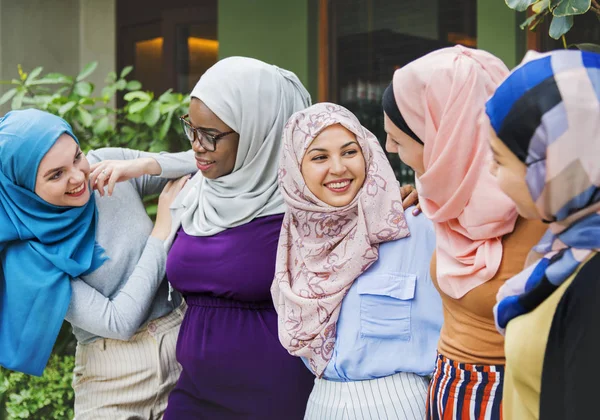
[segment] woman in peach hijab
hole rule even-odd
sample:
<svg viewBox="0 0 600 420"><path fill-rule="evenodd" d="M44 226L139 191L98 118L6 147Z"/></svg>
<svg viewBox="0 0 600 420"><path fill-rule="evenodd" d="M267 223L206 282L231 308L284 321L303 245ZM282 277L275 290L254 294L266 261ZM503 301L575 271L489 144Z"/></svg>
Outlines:
<svg viewBox="0 0 600 420"><path fill-rule="evenodd" d="M496 57L483 51L456 46L435 51L396 71L383 99L385 128L388 135L386 147L389 152L396 152L403 161L414 169L421 207L425 215L434 222L436 233L436 250L431 262L431 276L443 300L444 321L438 346L438 357L428 396L427 419L500 419L504 365L503 337L496 331L493 314L496 292L505 281L523 269L528 252L545 231L542 223L518 219L514 204L501 191L486 168L490 162L487 127L480 120L486 100L508 73L506 66Z"/></svg>

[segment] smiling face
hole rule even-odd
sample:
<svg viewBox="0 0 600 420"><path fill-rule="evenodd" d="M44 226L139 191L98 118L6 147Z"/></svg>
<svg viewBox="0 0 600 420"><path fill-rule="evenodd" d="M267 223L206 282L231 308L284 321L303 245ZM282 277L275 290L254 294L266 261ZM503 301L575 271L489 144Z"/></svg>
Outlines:
<svg viewBox="0 0 600 420"><path fill-rule="evenodd" d="M202 147L198 141L194 141L192 147L194 151L198 168L206 178L215 179L229 174L234 170L239 140L239 133L233 133L223 137L216 142L216 151L208 151ZM193 97L189 107L189 118L193 127L198 128L202 128L205 133L215 136L221 133L232 131L232 129L227 125L200 100Z"/></svg>
<svg viewBox="0 0 600 420"><path fill-rule="evenodd" d="M401 130L390 120L388 116L384 113L384 128L387 134L385 147L387 152L392 153L397 153L401 161L413 169L417 177L421 176L425 171L423 160L423 155L424 149L423 145L419 143Z"/></svg>
<svg viewBox="0 0 600 420"><path fill-rule="evenodd" d="M493 159L490 165L490 173L495 177L498 184L504 193L515 202L518 213L523 217L527 219L542 219L533 200L526 182L527 167L497 136L494 130L490 126L490 144L492 151Z"/></svg>
<svg viewBox="0 0 600 420"><path fill-rule="evenodd" d="M342 207L348 205L358 193L366 179L366 168L364 156L354 134L339 124L336 124L326 128L314 139L307 149L301 164L301 171L305 182L310 191L321 201L334 207Z"/></svg>
<svg viewBox="0 0 600 420"><path fill-rule="evenodd" d="M90 166L85 156L78 145L70 135L62 134L50 150L45 155L39 165L34 193L51 205L65 207L80 207L87 204L91 196L89 189L89 182Z"/></svg>

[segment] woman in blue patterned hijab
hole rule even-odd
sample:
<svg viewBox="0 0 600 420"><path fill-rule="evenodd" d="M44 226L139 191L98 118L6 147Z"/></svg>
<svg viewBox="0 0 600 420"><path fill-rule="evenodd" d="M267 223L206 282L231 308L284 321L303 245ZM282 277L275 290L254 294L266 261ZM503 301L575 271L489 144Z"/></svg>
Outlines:
<svg viewBox="0 0 600 420"><path fill-rule="evenodd" d="M90 167L69 124L61 118L42 111L29 109L9 112L0 121L0 366L34 375L42 375L69 305L71 294L70 278L90 273L105 262L104 251L95 241L97 217L95 200L91 199L89 180Z"/></svg>
<svg viewBox="0 0 600 420"><path fill-rule="evenodd" d="M511 279L499 290L495 312L498 329L505 334L506 372L504 387L503 413L506 419L577 419L598 417L596 379L600 373L597 357L600 340L598 325L600 321L600 175L600 54L580 51L561 50L543 54L529 53L522 64L512 71L487 103L486 112L491 125L490 142L495 160L492 170L502 190L515 202L518 212L525 218L543 220L548 224L548 231L533 250L539 260Z"/></svg>

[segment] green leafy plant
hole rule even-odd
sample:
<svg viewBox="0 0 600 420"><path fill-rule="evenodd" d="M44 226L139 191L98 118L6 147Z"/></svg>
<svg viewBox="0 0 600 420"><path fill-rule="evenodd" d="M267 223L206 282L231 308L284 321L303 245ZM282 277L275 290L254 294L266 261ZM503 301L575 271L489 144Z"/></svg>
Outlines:
<svg viewBox="0 0 600 420"><path fill-rule="evenodd" d="M31 376L18 372L13 372L0 368L0 399L4 400L4 413L0 413L0 418L13 419L70 419L74 417L73 406L74 392L71 386L72 374L74 366L74 356L54 354L53 353L42 377Z"/></svg>
<svg viewBox="0 0 600 420"><path fill-rule="evenodd" d="M520 25L523 30L527 27L531 30L535 30L540 23L546 18L553 17L549 29L549 34L553 39L563 39L563 45L567 48L566 40L564 36L573 26L574 16L584 14L588 12L595 13L600 20L600 3L596 0L505 0L508 7L517 11L525 11L531 6L532 15Z"/></svg>
<svg viewBox="0 0 600 420"><path fill-rule="evenodd" d="M70 76L59 73L50 73L42 75L43 67L37 67L28 73L18 66L18 78L0 82L13 86L0 97L0 106L10 101L12 110L31 107L47 111L60 116L67 120L72 126L85 151L96 148L109 146L126 147L148 151L179 150L188 147L176 118L187 112L189 96L167 90L156 99L152 92L143 91L140 81L126 79L134 68L130 66L124 68L120 73L110 72L107 77L99 95L95 95L96 89L93 83L85 80L96 70L97 62L91 62L76 76ZM118 93L124 94L125 105L121 108L112 106L113 100Z"/></svg>

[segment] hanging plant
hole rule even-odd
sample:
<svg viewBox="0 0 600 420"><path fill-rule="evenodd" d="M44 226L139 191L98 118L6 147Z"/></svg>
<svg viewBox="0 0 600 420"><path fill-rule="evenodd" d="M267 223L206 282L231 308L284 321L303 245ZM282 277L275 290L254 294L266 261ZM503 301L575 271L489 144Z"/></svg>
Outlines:
<svg viewBox="0 0 600 420"><path fill-rule="evenodd" d="M594 13L600 18L600 3L596 0L504 0L509 8L521 12L525 11L530 8L532 15L521 24L521 29L529 28L531 30L535 30L539 24L548 18L552 19L549 29L549 34L553 39L563 39L563 45L567 48L566 40L564 36L573 26L574 16L584 14L589 12Z"/></svg>

